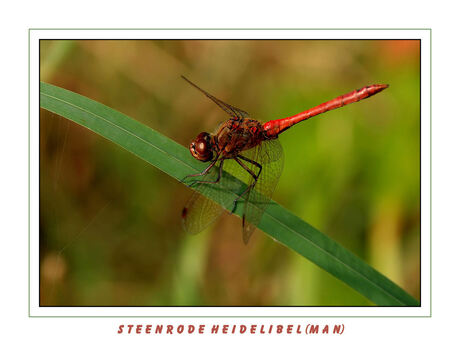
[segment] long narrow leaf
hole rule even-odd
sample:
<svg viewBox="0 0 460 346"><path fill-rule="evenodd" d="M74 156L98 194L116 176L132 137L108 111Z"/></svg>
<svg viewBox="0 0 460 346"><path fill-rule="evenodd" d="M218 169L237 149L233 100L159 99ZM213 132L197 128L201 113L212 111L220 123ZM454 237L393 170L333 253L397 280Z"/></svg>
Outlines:
<svg viewBox="0 0 460 346"><path fill-rule="evenodd" d="M40 87L40 106L75 122L112 141L178 180L182 179L187 175L202 171L206 165L192 158L187 149L150 128L102 104L67 90L41 82ZM340 245L273 201L267 208L258 227L272 237L311 261L351 287L378 305L387 306L420 306L419 302L401 288ZM244 184L227 174L223 179L235 179L231 185L235 189L219 192L225 196L219 200L233 201L238 192L244 190ZM203 192L207 197L216 200L213 188ZM241 216L242 208L238 207L235 213Z"/></svg>

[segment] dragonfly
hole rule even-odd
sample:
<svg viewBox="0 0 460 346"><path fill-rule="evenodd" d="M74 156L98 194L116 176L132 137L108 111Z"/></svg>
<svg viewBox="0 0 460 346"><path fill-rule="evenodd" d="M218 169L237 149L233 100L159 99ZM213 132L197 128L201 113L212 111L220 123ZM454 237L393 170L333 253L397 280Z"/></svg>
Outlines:
<svg viewBox="0 0 460 346"><path fill-rule="evenodd" d="M197 160L210 163L202 172L186 176L183 180L192 178L194 180L187 186L194 187L195 191L185 206L182 211L182 221L184 230L191 234L196 234L214 225L225 209L235 212L238 202L243 202L242 224L243 241L246 245L260 221L265 210L270 202L283 168L284 160L283 150L278 139L279 135L294 125L318 115L370 97L387 88L389 84L373 84L342 95L295 115L266 122L262 122L251 118L247 112L220 100L204 90L182 75L183 79L206 96L231 117L221 124L213 134L202 132L190 143L189 148L191 155ZM223 192L236 189L235 180L223 178L224 174L230 174L242 182L246 182L245 188L236 195L231 203L228 198L223 198ZM206 192L213 197L214 201L204 196Z"/></svg>

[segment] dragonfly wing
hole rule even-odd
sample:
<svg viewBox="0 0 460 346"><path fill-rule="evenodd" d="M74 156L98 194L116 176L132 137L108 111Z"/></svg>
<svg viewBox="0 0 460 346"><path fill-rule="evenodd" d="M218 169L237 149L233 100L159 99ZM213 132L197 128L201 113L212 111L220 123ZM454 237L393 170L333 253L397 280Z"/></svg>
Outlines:
<svg viewBox="0 0 460 346"><path fill-rule="evenodd" d="M250 224L246 219L245 214L243 217L243 231L242 236L243 234L243 240L244 244L248 244L250 238L254 232L256 228L251 222ZM246 215L247 211L247 209L245 212Z"/></svg>
<svg viewBox="0 0 460 346"><path fill-rule="evenodd" d="M242 152L241 155L247 159L256 162L262 166L262 169L256 183L250 191L241 197L244 202L243 219L243 240L246 245L257 226L266 208L270 202L274 191L281 175L284 162L284 157L281 145L277 139L264 141L259 145L249 150ZM254 182L254 178L247 171L232 160L233 161L229 171L240 180L246 182L249 187ZM243 163L253 172L257 175L259 171L259 167L251 162L244 160Z"/></svg>
<svg viewBox="0 0 460 346"><path fill-rule="evenodd" d="M195 189L195 191L185 206L182 212L182 221L184 230L191 234L196 234L208 228L211 228L216 223L218 218L224 210L220 204L224 204L222 200L220 191L224 188L223 178L217 184L219 174L217 168L214 167L204 176L195 177L190 181ZM218 203L204 196L207 195L220 202Z"/></svg>
<svg viewBox="0 0 460 346"><path fill-rule="evenodd" d="M256 183L247 196L244 210L243 223L243 240L246 244L260 221L265 210L270 202L275 189L281 175L284 163L284 157L281 145L277 139L264 141L261 144L247 152L241 154L262 165L262 169ZM249 164L249 168L256 172L259 171L255 164Z"/></svg>
<svg viewBox="0 0 460 346"><path fill-rule="evenodd" d="M195 191L190 199L187 203L182 212L182 221L184 230L188 233L192 234L196 234L206 229L213 227L222 213L223 211L222 207L215 202L202 195L199 191Z"/></svg>
<svg viewBox="0 0 460 346"><path fill-rule="evenodd" d="M236 107L228 104L220 100L214 96L202 89L192 82L185 77L183 76L181 77L209 98L214 102L227 113L231 116L235 116L241 118L249 117L249 116L247 112Z"/></svg>

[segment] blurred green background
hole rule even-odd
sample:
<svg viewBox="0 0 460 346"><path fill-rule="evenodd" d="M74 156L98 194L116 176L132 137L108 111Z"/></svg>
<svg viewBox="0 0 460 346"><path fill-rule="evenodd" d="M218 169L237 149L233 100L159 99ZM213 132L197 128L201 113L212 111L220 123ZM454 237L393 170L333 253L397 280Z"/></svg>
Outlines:
<svg viewBox="0 0 460 346"><path fill-rule="evenodd" d="M216 97L245 110L255 118L264 121L291 115L368 84L388 83L391 87L374 97L316 117L294 127L280 136L285 154L285 167L273 199L360 257L420 300L420 41L363 40L243 41L211 40L65 41L41 40L40 45L40 79L81 94L122 112L186 146L201 131L211 132L227 117L224 112L179 77L183 74ZM241 240L241 219L225 214L215 229L195 236L187 235L181 228L180 211L192 193L188 188L109 141L57 115L40 110L40 305L101 306L176 306L291 305L296 306L349 305L373 305L370 301L302 257L257 230L246 247Z"/></svg>

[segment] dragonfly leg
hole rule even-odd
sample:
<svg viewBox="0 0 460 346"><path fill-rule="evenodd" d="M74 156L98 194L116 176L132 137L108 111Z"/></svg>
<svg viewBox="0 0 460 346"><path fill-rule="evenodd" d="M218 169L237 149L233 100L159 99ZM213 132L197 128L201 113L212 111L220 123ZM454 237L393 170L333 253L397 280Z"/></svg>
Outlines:
<svg viewBox="0 0 460 346"><path fill-rule="evenodd" d="M224 160L221 160L221 162L219 165L218 175L215 181L204 181L198 180L194 181L187 186L190 187L194 185L195 184L218 184L221 178L223 168L223 164ZM197 175L193 175L195 176L206 175L204 174L199 174Z"/></svg>
<svg viewBox="0 0 460 346"><path fill-rule="evenodd" d="M182 178L180 182L182 183L188 178L194 177L203 176L207 174L208 174L211 169L217 162L219 158L218 155L210 164L206 169L199 173L195 174L188 175L183 178Z"/></svg>
<svg viewBox="0 0 460 346"><path fill-rule="evenodd" d="M192 177L204 176L204 175L208 174L209 170L215 165L218 159L217 157L216 159L211 162L211 163L206 169L199 173L195 174L187 175L184 179Z"/></svg>
<svg viewBox="0 0 460 346"><path fill-rule="evenodd" d="M240 155L239 155L233 159L250 174L253 178L254 180L233 202L232 214L236 209L238 200L240 199L246 194L250 192L257 182L260 175L262 171L262 165L257 162ZM243 163L240 159L244 160L253 164L259 168L259 172L256 174Z"/></svg>

